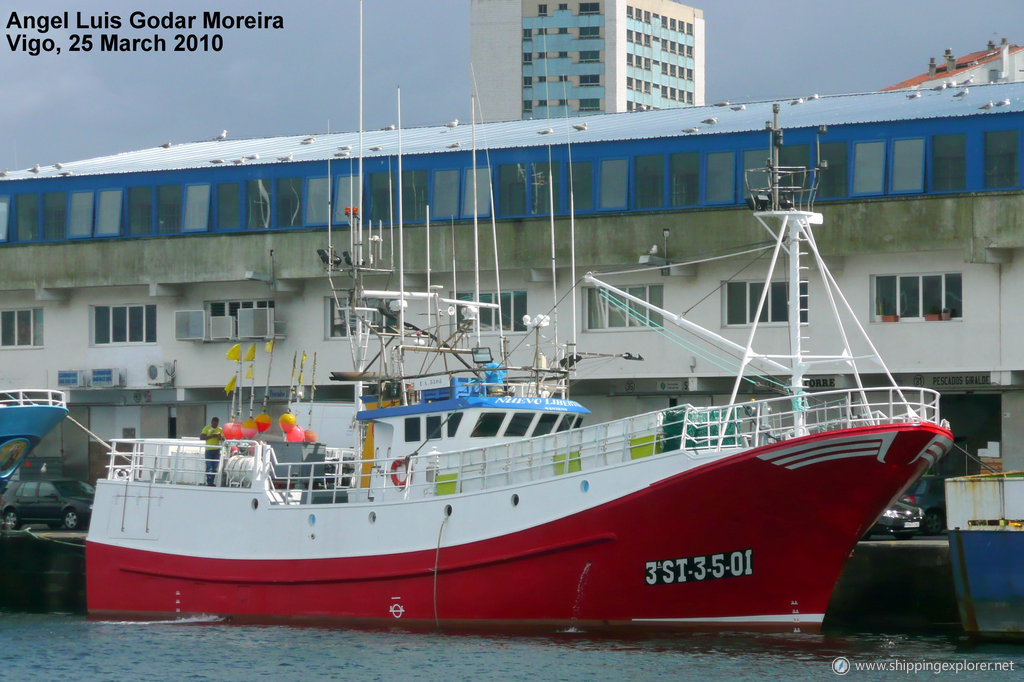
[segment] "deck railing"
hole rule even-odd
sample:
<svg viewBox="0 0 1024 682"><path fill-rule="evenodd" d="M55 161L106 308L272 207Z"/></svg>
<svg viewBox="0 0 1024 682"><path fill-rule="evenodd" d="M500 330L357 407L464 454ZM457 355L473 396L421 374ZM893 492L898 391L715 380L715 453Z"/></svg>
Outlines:
<svg viewBox="0 0 1024 682"><path fill-rule="evenodd" d="M0 406L45 406L66 407L66 397L64 393L58 390L42 389L22 389L24 390L0 391Z"/></svg>
<svg viewBox="0 0 1024 682"><path fill-rule="evenodd" d="M715 459L735 452L804 436L857 427L920 422L940 423L938 392L921 388L850 389L758 400L734 405L702 407L679 406L601 424L465 450L444 452L433 446L407 459L390 457L384 449L372 461L357 460L354 450L329 449L315 461L281 461L271 446L257 441L230 441L221 448L214 477L214 486L265 490L272 504L313 504L364 501L399 496L407 498L451 494L515 485L632 463L643 458L664 455L681 456L695 462ZM207 486L206 447L201 440L115 440L107 477L111 479L154 484Z"/></svg>

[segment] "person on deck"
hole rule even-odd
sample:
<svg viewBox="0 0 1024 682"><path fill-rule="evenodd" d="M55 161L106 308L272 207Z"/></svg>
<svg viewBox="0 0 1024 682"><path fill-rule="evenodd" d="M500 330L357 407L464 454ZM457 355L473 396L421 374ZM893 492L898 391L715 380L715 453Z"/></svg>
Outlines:
<svg viewBox="0 0 1024 682"><path fill-rule="evenodd" d="M207 485L214 486L216 474L220 457L220 445L224 438L222 434L222 430L219 426L219 417L213 417L209 425L203 428L200 436L206 443L206 449L205 453L206 463Z"/></svg>

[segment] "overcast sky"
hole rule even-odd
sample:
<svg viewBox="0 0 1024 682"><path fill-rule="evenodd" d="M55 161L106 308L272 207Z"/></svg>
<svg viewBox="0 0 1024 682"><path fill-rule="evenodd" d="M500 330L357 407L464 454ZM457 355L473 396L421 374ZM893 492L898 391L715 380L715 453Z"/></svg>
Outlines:
<svg viewBox="0 0 1024 682"><path fill-rule="evenodd" d="M6 34L0 45L0 168L19 169L140 149L165 143L209 139L225 128L232 139L358 129L358 0L128 0L0 0L0 25ZM880 89L925 71L930 57L940 58L947 47L959 55L983 49L989 40L1024 43L1024 0L862 0L853 3L834 0L710 0L694 3L704 11L707 43L706 102L756 100L799 95L862 92ZM435 125L454 118L469 120L470 84L468 0L366 0L364 6L364 126L374 129L397 121L396 90L402 88L402 125ZM11 16L63 13L120 17L126 25L116 32L125 37L147 37L154 32L127 28L128 15L141 9L151 15L201 15L203 11L284 16L284 30L224 30L221 52L173 53L173 30L158 31L167 41L167 52L131 54L71 51L72 33L102 34L103 30L60 29L43 34L24 30L28 38L51 38L62 53L33 56L8 44L22 31L8 27Z"/></svg>

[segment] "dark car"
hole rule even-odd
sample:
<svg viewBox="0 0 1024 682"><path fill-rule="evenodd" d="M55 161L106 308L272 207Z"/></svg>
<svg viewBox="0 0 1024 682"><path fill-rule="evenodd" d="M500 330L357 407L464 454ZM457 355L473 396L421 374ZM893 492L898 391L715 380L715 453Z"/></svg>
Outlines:
<svg viewBox="0 0 1024 682"><path fill-rule="evenodd" d="M7 528L15 529L26 523L44 523L53 528L60 527L71 530L79 529L87 527L91 513L95 489L90 484L76 480L66 479L64 480L30 481L19 481L11 484L5 492L2 499L2 522Z"/></svg>
<svg viewBox="0 0 1024 682"><path fill-rule="evenodd" d="M900 501L895 501L878 519L865 536L865 538L880 534L893 536L898 539L907 539L919 533L921 529L923 520L923 513L920 508Z"/></svg>
<svg viewBox="0 0 1024 682"><path fill-rule="evenodd" d="M901 501L921 508L924 512L923 529L924 534L933 535L943 533L946 529L946 514L945 477L929 475L921 478L910 487L901 499Z"/></svg>

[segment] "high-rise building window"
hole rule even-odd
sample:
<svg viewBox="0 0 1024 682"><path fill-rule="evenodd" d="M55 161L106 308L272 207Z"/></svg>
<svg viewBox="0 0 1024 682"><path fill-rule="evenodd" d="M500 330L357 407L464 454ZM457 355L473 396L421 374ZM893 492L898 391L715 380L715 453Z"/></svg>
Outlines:
<svg viewBox="0 0 1024 682"><path fill-rule="evenodd" d="M579 14L583 15L588 14L600 14L600 3L596 2L581 2L579 6Z"/></svg>
<svg viewBox="0 0 1024 682"><path fill-rule="evenodd" d="M538 7L538 16L547 16L547 8L548 8L547 4L539 4Z"/></svg>

